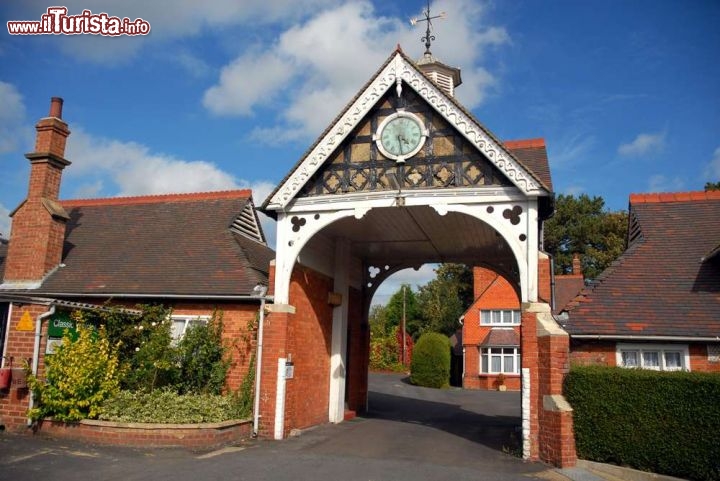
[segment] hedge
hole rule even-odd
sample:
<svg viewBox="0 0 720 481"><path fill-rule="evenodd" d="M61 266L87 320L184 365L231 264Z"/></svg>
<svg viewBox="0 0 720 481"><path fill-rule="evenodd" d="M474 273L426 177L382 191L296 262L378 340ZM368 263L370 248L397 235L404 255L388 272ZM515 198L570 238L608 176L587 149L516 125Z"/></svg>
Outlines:
<svg viewBox="0 0 720 481"><path fill-rule="evenodd" d="M449 386L450 364L450 343L448 337L439 333L426 333L421 336L414 347L411 363L411 375L410 380L413 384L426 387L441 388Z"/></svg>
<svg viewBox="0 0 720 481"><path fill-rule="evenodd" d="M720 480L720 374L714 373L665 372L593 366L572 367L564 382L565 395L573 408L575 437L578 456L590 460L629 466L637 469L697 480Z"/></svg>

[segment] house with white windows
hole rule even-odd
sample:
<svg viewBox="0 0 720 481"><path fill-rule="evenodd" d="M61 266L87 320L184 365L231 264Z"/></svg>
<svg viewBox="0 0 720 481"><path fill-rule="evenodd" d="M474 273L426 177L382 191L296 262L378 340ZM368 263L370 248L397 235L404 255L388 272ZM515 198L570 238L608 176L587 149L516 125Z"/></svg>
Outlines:
<svg viewBox="0 0 720 481"><path fill-rule="evenodd" d="M659 370L720 371L720 191L692 192L630 195L629 207L628 247L624 254L568 304L560 315L561 323L570 336L571 362L581 364L594 364Z"/></svg>

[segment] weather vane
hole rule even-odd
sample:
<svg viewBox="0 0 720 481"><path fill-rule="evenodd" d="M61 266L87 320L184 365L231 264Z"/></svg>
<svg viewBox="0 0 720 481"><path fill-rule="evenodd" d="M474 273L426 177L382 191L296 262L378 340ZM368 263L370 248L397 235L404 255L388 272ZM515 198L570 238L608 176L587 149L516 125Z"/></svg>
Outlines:
<svg viewBox="0 0 720 481"><path fill-rule="evenodd" d="M439 15L431 16L430 9L430 1L428 0L427 4L427 8L422 13L424 16L424 18L417 18L417 17L410 19L411 26L415 26L419 22L423 21L427 22L426 27L426 36L421 38L421 42L424 42L426 49L425 54L431 55L430 48L431 42L435 40L435 36L431 34L432 20L439 18L446 18L446 12L441 12Z"/></svg>

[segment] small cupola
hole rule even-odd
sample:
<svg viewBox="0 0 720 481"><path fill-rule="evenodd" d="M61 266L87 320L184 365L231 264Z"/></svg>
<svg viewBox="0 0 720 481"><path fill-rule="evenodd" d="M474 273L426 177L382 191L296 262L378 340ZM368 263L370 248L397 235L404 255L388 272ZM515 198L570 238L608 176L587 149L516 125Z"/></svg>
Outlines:
<svg viewBox="0 0 720 481"><path fill-rule="evenodd" d="M423 17L411 19L411 25L415 25L419 22L426 22L426 31L425 35L421 40L425 45L425 51L423 55L416 63L419 69L439 87L450 96L454 96L454 89L462 83L460 69L446 65L438 60L430 51L431 42L435 40L435 36L431 34L432 24L432 20L445 18L446 13L442 11L439 15L431 16L429 1L427 7L423 12Z"/></svg>

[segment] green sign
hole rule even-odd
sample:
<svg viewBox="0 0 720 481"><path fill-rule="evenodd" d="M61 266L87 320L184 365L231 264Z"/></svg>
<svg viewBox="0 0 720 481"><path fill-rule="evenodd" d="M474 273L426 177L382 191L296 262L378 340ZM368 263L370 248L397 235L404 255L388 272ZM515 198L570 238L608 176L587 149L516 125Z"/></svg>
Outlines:
<svg viewBox="0 0 720 481"><path fill-rule="evenodd" d="M65 311L58 311L50 318L48 326L48 338L62 338L65 331L67 328L73 335L73 339L76 332L76 321L71 318L69 312Z"/></svg>

